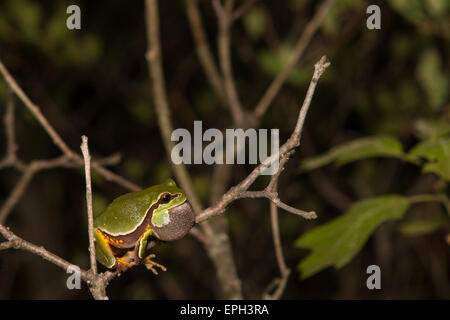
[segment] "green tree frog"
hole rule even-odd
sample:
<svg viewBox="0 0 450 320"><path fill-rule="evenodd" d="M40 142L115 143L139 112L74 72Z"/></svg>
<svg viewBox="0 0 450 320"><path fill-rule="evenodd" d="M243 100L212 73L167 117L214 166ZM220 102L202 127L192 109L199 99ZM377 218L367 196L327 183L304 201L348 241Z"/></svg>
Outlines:
<svg viewBox="0 0 450 320"><path fill-rule="evenodd" d="M117 198L99 215L94 220L94 231L96 242L96 257L99 262L108 268L116 268L120 271L124 271L132 266L144 263L147 268L157 274L155 267L158 267L165 271L165 267L151 260L155 255L145 256L148 241L154 239L165 241L173 241L181 238L187 234L194 225L195 221L195 215L183 191L179 189L172 179L168 179L164 183L150 187L144 190L125 194Z"/></svg>

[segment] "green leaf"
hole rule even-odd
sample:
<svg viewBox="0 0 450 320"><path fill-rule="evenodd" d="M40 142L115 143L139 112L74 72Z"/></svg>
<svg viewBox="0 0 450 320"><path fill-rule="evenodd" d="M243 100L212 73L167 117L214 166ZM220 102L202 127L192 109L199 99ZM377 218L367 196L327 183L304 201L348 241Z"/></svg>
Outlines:
<svg viewBox="0 0 450 320"><path fill-rule="evenodd" d="M442 59L437 50L433 48L432 49L428 49L423 52L420 57L416 72L418 79L427 96L429 105L432 109L436 110L444 106L448 96L449 81L444 69Z"/></svg>
<svg viewBox="0 0 450 320"><path fill-rule="evenodd" d="M448 136L450 136L450 125L449 121L442 117L438 117L440 118L419 119L414 122L414 127L417 135L420 140L434 140Z"/></svg>
<svg viewBox="0 0 450 320"><path fill-rule="evenodd" d="M424 172L431 172L435 173L439 175L446 180L450 181L450 138L442 138L437 140L427 140L422 142L417 145L408 153L407 158L413 161L421 158L425 158L427 162L424 164L423 169Z"/></svg>
<svg viewBox="0 0 450 320"><path fill-rule="evenodd" d="M335 2L331 7L324 19L321 25L321 28L326 36L338 36L340 32L340 26L344 17L347 15L350 15L355 12L360 12L366 9L367 5L364 8L364 2L349 0L341 0ZM305 8L299 8L304 9Z"/></svg>
<svg viewBox="0 0 450 320"><path fill-rule="evenodd" d="M416 236L428 234L433 232L445 226L449 221L447 218L443 217L438 217L440 218L426 219L414 220L405 222L399 226L399 230L402 234L410 236Z"/></svg>
<svg viewBox="0 0 450 320"><path fill-rule="evenodd" d="M402 145L396 138L389 136L376 136L361 138L332 148L326 153L322 155L304 160L301 165L301 169L306 170L312 170L335 161L338 165L341 165L358 160L374 157L394 157L403 158L404 156Z"/></svg>
<svg viewBox="0 0 450 320"><path fill-rule="evenodd" d="M311 276L329 266L334 266L340 268L349 262L362 248L369 237L379 225L388 220L400 219L409 207L410 202L407 198L397 195L387 195L357 202L352 206L348 212L300 237L295 243L295 247L311 249L310 254L297 265L303 279Z"/></svg>
<svg viewBox="0 0 450 320"><path fill-rule="evenodd" d="M392 8L400 14L407 20L413 23L417 23L422 20L426 16L425 11L422 0L389 0L388 2Z"/></svg>
<svg viewBox="0 0 450 320"><path fill-rule="evenodd" d="M266 24L266 18L263 9L259 7L255 7L249 11L243 18L243 23L246 31L249 36L254 40L256 40L260 38L264 32Z"/></svg>
<svg viewBox="0 0 450 320"><path fill-rule="evenodd" d="M20 33L24 40L30 43L33 43L39 41L40 33L40 24L43 17L41 6L37 2L22 0L16 1L9 1L9 11L12 17L14 26L21 31Z"/></svg>
<svg viewBox="0 0 450 320"><path fill-rule="evenodd" d="M447 0L426 0L425 2L425 6L429 14L434 17L438 17L445 16L448 12L450 9L450 2Z"/></svg>

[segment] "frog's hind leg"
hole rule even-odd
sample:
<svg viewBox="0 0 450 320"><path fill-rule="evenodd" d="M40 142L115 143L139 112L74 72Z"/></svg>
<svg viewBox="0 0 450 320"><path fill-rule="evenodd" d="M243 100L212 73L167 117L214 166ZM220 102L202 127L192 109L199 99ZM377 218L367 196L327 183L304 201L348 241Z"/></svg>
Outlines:
<svg viewBox="0 0 450 320"><path fill-rule="evenodd" d="M127 251L123 256L119 257L115 257L117 263L117 267L120 272L124 272L125 271L129 268L133 267L135 265L134 260L134 256L133 251Z"/></svg>
<svg viewBox="0 0 450 320"><path fill-rule="evenodd" d="M108 236L104 234L100 229L96 229L95 233L96 245L96 254L97 260L107 268L111 268L115 267L121 272L123 272L134 265L133 263L133 259L129 253L133 251L127 252L124 256L118 257L123 250L118 249L110 245L113 244Z"/></svg>
<svg viewBox="0 0 450 320"><path fill-rule="evenodd" d="M116 259L113 252L111 247L110 247L108 238L98 229L96 229L95 232L95 237L96 257L99 262L103 265L108 268L113 268L116 263Z"/></svg>

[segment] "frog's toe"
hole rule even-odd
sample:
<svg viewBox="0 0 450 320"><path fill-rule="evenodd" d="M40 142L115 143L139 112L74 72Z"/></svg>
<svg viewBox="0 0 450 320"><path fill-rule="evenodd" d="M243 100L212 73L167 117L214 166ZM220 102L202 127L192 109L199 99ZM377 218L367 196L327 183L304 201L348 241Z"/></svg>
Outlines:
<svg viewBox="0 0 450 320"><path fill-rule="evenodd" d="M150 260L156 256L153 254L149 254L144 260L144 264L148 270L150 270L156 275L158 275L158 273L155 267L159 267L161 270L166 271L167 271L166 267L152 260Z"/></svg>
<svg viewBox="0 0 450 320"><path fill-rule="evenodd" d="M129 255L126 255L122 257L116 257L116 264L117 268L120 272L124 272L128 269L132 267L134 265L132 260Z"/></svg>

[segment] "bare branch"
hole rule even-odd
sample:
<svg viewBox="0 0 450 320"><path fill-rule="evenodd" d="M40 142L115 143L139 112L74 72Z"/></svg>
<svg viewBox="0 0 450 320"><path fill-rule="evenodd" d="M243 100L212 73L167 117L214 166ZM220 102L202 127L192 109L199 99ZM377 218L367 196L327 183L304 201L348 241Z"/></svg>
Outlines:
<svg viewBox="0 0 450 320"><path fill-rule="evenodd" d="M233 187L223 195L221 199L212 206L211 206L196 216L196 221L197 223L201 222L213 216L224 212L227 205L236 200L241 198L253 183L261 174L262 169L268 167L276 161L284 156L300 144L300 140L305 118L309 108L318 80L330 63L326 61L326 57L324 55L315 65L315 70L298 117L296 126L290 138L281 146L279 151L268 158L259 165L243 180L237 185ZM278 201L275 203L282 208L289 211L293 209L297 210ZM309 217L314 217L314 213L309 213ZM305 214L300 211L298 214L302 215ZM260 196L264 196L261 192ZM247 195L251 194L253 193L247 193Z"/></svg>
<svg viewBox="0 0 450 320"><path fill-rule="evenodd" d="M278 213L277 206L272 202L270 206L270 213L271 219L272 233L275 251L276 258L280 273L280 277L273 280L269 285L263 294L263 298L270 300L275 300L279 299L284 291L288 281L291 271L286 265L282 249L280 233L279 228L278 217ZM276 191L276 185L273 190ZM275 290L271 295L272 290L275 289Z"/></svg>
<svg viewBox="0 0 450 320"><path fill-rule="evenodd" d="M198 6L198 0L186 0L186 10L196 48L196 51L201 65L211 86L221 101L225 104L227 100L225 94L220 73L219 72L209 45L207 39L206 33L203 25Z"/></svg>
<svg viewBox="0 0 450 320"><path fill-rule="evenodd" d="M276 258L280 273L280 277L275 278L269 285L263 293L262 297L265 299L274 300L279 299L284 291L291 271L287 266L284 259L281 242L281 238L279 228L277 204L272 201L270 205L270 212L272 232L272 236L274 244ZM284 167L293 151L291 151L281 158L278 171L273 175L266 189L269 192L277 194L279 176L284 169Z"/></svg>
<svg viewBox="0 0 450 320"><path fill-rule="evenodd" d="M54 159L46 160L33 160L30 164L26 165L21 165L23 166L22 170L23 172L21 177L13 189L8 197L3 204L0 210L0 224L4 223L12 210L21 198L23 195L28 185L36 173L43 170L54 168L58 167L69 166L70 161L66 156L62 156Z"/></svg>
<svg viewBox="0 0 450 320"><path fill-rule="evenodd" d="M267 299L279 299L283 293L290 275L291 271L286 265L282 249L280 233L279 228L278 217L278 213L277 206L272 202L270 206L272 232L275 251L277 261L279 268L280 273L280 277L277 283L277 288L273 294L264 296Z"/></svg>
<svg viewBox="0 0 450 320"><path fill-rule="evenodd" d="M258 118L262 117L270 105L292 70L302 56L310 41L318 29L327 13L333 4L335 0L325 0L320 6L312 20L307 24L301 36L297 42L292 54L283 68L269 86L257 105L254 110L254 115Z"/></svg>
<svg viewBox="0 0 450 320"><path fill-rule="evenodd" d="M42 246L37 246L21 238L16 235L6 227L0 224L0 234L8 240L6 246L4 241L2 244L2 249L11 248L19 249L27 251L39 256L48 261L56 265L66 271L73 264L48 251ZM84 281L89 281L90 278L86 270L81 270L81 276Z"/></svg>
<svg viewBox="0 0 450 320"><path fill-rule="evenodd" d="M153 87L155 106L160 130L167 155L170 157L171 151L174 145L170 138L173 131L173 127L170 116L170 111L163 78L159 31L159 17L157 0L146 0L146 15L148 46L146 57L148 61L149 69ZM229 299L241 299L242 295L240 282L236 272L229 240L226 233L219 233L215 234L210 224L206 223L201 225L204 236L199 236L198 230L190 233L195 236L204 244L207 251L216 268L218 278L224 292ZM183 164L177 165L171 162L172 169L180 185L185 192L194 210L197 214L202 211L202 206L194 190L192 183L185 166Z"/></svg>
<svg viewBox="0 0 450 320"><path fill-rule="evenodd" d="M105 168L101 165L96 162L92 162L92 168L97 172L103 176L106 180L115 182L117 184L131 191L138 191L142 189L142 188L134 183L115 173ZM77 155L76 154L76 159L79 165L82 165L82 159Z"/></svg>
<svg viewBox="0 0 450 320"><path fill-rule="evenodd" d="M238 118L237 113L233 112L242 108L237 97L231 72L231 61L229 52L230 48L229 37L229 29L232 23L243 15L256 1L252 0L247 0L236 11L232 12L233 2L228 0L223 8L218 0L213 2L219 23L219 34L218 38L219 54L222 70L225 80L226 91L235 126L242 126L247 127L251 126L250 118ZM275 279L276 290L272 295L266 294L265 298L278 299L281 295L287 283L290 271L286 266L282 254L278 227L277 206L279 206L290 212L309 218L315 217L315 213L306 212L291 207L282 203L278 197L276 190L278 178L281 173L290 153L290 151L281 161L279 170L272 178L266 190L259 192L245 192L240 196L262 196L271 200L271 217L276 255L280 270L281 279ZM220 195L225 194L225 185L229 178L231 170L231 166L217 165L214 171L211 197L213 203L219 199ZM195 37L195 33L204 35L199 14L198 15L197 1L188 1L188 14L195 23L190 22L197 44L197 49L210 50L202 41L206 41L205 38ZM205 70L208 75L212 70ZM200 60L205 59L199 54ZM218 226L223 226L223 223L219 223ZM255 121L255 125L259 121Z"/></svg>
<svg viewBox="0 0 450 320"><path fill-rule="evenodd" d="M19 98L32 113L49 135L53 141L67 157L73 157L73 153L70 149L55 130L48 121L43 115L38 106L32 103L32 102L17 83L11 75L4 65L0 59L0 72L10 87L16 94Z"/></svg>
<svg viewBox="0 0 450 320"><path fill-rule="evenodd" d="M235 21L239 19L259 0L247 0L239 6L233 13L232 18L233 21Z"/></svg>
<svg viewBox="0 0 450 320"><path fill-rule="evenodd" d="M297 215L301 216L306 219L313 219L317 218L317 214L313 211L311 211L307 212L290 206L282 202L280 202L282 201L278 198L275 199L271 199L274 204L278 207L284 210Z"/></svg>
<svg viewBox="0 0 450 320"><path fill-rule="evenodd" d="M111 155L103 158L97 159L94 161L97 165L102 166L114 166L120 163L122 157L120 153L115 153Z"/></svg>
<svg viewBox="0 0 450 320"><path fill-rule="evenodd" d="M75 160L79 166L83 165L83 159L76 153L71 150L54 129L42 113L37 105L34 104L24 92L11 75L0 59L0 72L12 90L32 113L45 130L49 135L53 141L59 148L67 158ZM92 166L96 171L102 175L108 180L113 181L118 184L129 190L134 191L140 190L139 186L114 173L97 163L93 163ZM20 162L16 164L19 166Z"/></svg>
<svg viewBox="0 0 450 320"><path fill-rule="evenodd" d="M280 273L280 277L275 278L267 287L262 296L264 299L275 300L280 298L286 286L291 271L287 266L284 259L281 242L281 238L279 228L277 204L273 201L270 204L270 211L272 234L276 258ZM294 152L292 151L281 157L278 171L273 175L266 189L267 192L277 195L278 183L279 177L283 170L285 165L289 159L290 154Z"/></svg>
<svg viewBox="0 0 450 320"><path fill-rule="evenodd" d="M230 37L229 33L231 24L233 1L227 0L223 8L219 0L213 0L213 4L217 17L219 26L218 41L219 60L223 77L224 87L227 99L233 119L233 122L239 127L243 126L245 119L245 115L236 90L233 74L231 62L230 41Z"/></svg>
<svg viewBox="0 0 450 320"><path fill-rule="evenodd" d="M12 163L10 165L15 167L22 171L22 175L5 201L0 208L0 224L5 223L6 219L22 197L33 177L38 173L45 170L61 167L68 168L78 168L81 164L79 163L77 158L69 158L66 156L61 156L56 158L47 160L34 160L27 164L23 164L18 158ZM91 166L97 166L102 169L104 168L100 166L94 161ZM97 161L106 162L102 158ZM107 160L108 163L110 160Z"/></svg>
<svg viewBox="0 0 450 320"><path fill-rule="evenodd" d="M66 271L73 264L54 254L46 250L43 246L38 246L23 239L16 235L6 227L0 223L0 233L7 241L0 243L0 251L3 250L12 248L22 250L24 250L41 257ZM80 278L87 283L92 294L96 300L104 300L108 299L106 292L106 288L114 277L118 275L118 271L106 271L105 273L97 274L93 273L92 269L88 271L80 268Z"/></svg>
<svg viewBox="0 0 450 320"><path fill-rule="evenodd" d="M9 95L6 111L4 118L6 136L7 144L7 155L9 155L13 158L15 158L17 147L15 140L14 123L14 113L15 109L14 96L12 92L10 90Z"/></svg>
<svg viewBox="0 0 450 320"><path fill-rule="evenodd" d="M28 167L24 172L19 180L2 206L0 210L0 224L5 223L6 219L12 210L18 202L24 193L28 185L35 173L35 170L30 167Z"/></svg>
<svg viewBox="0 0 450 320"><path fill-rule="evenodd" d="M19 170L24 170L25 167L23 163L18 159L16 154L18 147L15 140L14 120L15 106L14 100L14 96L13 92L9 89L9 95L8 100L6 106L6 111L4 115L3 120L5 128L6 146L6 153L2 160L0 160L0 169L8 167L14 167Z"/></svg>
<svg viewBox="0 0 450 320"><path fill-rule="evenodd" d="M266 198L270 200L276 206L289 212L300 216L306 219L315 219L317 216L314 211L308 212L292 207L284 203L278 198L278 194L275 192L271 192L267 190L263 190L261 191L243 191L239 194L237 196L234 200L246 198Z"/></svg>
<svg viewBox="0 0 450 320"><path fill-rule="evenodd" d="M90 259L91 269L92 273L97 274L96 254L95 249L94 227L93 220L92 196L91 173L91 158L89 152L88 143L88 139L86 136L82 136L82 143L81 148L84 160L85 166L86 190L86 196L88 219L88 223L89 245Z"/></svg>
<svg viewBox="0 0 450 320"><path fill-rule="evenodd" d="M148 50L146 56L149 63L149 72L151 77L154 95L154 101L160 129L167 155L170 155L174 145L170 138L173 131L173 126L170 118L171 116L167 98L163 74L161 56L159 33L159 20L158 9L156 0L146 0L146 16L147 30ZM184 165L176 165L171 161L172 168L179 182L186 194L195 212L201 212L201 205L194 191L191 180Z"/></svg>

